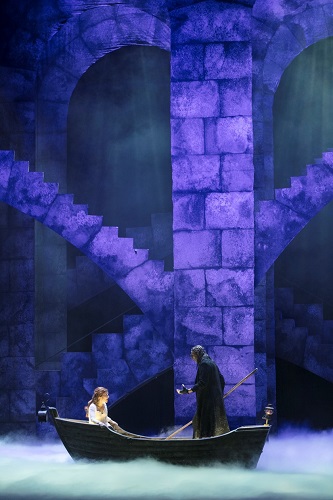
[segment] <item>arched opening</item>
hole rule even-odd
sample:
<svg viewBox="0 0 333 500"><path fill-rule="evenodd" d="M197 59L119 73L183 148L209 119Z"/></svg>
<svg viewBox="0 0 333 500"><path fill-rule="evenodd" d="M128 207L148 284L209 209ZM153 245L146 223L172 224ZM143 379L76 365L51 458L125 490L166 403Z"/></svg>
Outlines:
<svg viewBox="0 0 333 500"><path fill-rule="evenodd" d="M306 49L292 62L283 75L275 96L273 112L274 118L274 147L275 187L287 187L291 176L305 175L307 164L315 163L315 159L320 157L323 152L333 147L333 122L332 118L333 100L333 38L331 37L315 44ZM333 205L331 202L315 217L291 243L275 263L275 286L296 286L297 300L305 302L322 302L327 316L333 318L333 260L331 256L333 244L333 233L331 229L333 217Z"/></svg>
<svg viewBox="0 0 333 500"><path fill-rule="evenodd" d="M125 228L130 227L151 226L151 214L172 211L171 190L170 119L170 74L169 70L170 54L156 47L140 46L127 46L106 55L96 63L82 76L73 93L69 107L68 128L68 165L67 169L68 193L74 193L76 203L88 203L90 214L104 215L103 225L119 226L120 235L125 236Z"/></svg>
<svg viewBox="0 0 333 500"><path fill-rule="evenodd" d="M333 147L333 123L332 119L333 91L333 38L327 38L307 48L290 64L283 75L275 96L273 112L274 120L274 148L275 188L288 187L290 176L306 175L306 165L316 163L316 158L321 158L322 153ZM323 321L318 321L315 327L315 335L319 335L322 343L328 342L330 334L327 329L327 320L333 319L333 261L331 257L333 245L333 234L331 229L333 218L333 205L331 201L320 213L315 216L282 253L275 263L275 288L293 288L294 304L304 304L305 312L308 304L323 304ZM331 383L298 365L282 359L276 359L278 415L281 423L303 424L315 428L324 428L332 424L331 418L325 419L319 417L327 411L328 392L332 387ZM304 405L304 394L300 389L300 382L308 388L309 401ZM289 388L286 393L286 381ZM312 411L315 404L317 411Z"/></svg>
<svg viewBox="0 0 333 500"><path fill-rule="evenodd" d="M103 216L103 225L119 227L119 236L131 236L127 228L134 229L134 247L150 248L150 257L155 259L156 248L150 246L150 236L151 216L158 213L172 214L170 137L170 54L156 47L142 46L127 46L106 55L92 66L82 77L74 90L69 107L68 130L67 193L74 193L74 203L88 204L90 214ZM122 332L122 319L124 314L140 314L140 310L132 301L115 283L105 286L105 280L101 278L100 288L95 280L96 274L92 267L93 277L85 279L88 287L93 281L94 291L85 293L85 300L78 301L67 311L67 338L72 350L91 350L91 332ZM69 273L75 273L78 250L67 244L67 267ZM172 230L171 217L161 218L158 229L172 241ZM162 255L168 262L172 266L172 255Z"/></svg>

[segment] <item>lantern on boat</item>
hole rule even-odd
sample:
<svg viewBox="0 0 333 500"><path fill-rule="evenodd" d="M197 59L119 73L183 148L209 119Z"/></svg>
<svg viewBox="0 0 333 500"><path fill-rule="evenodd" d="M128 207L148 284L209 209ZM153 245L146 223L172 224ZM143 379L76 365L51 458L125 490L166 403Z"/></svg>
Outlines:
<svg viewBox="0 0 333 500"><path fill-rule="evenodd" d="M263 425L269 425L269 421L271 420L274 413L274 409L272 405L273 404L269 404L265 407L264 412L264 416L261 418L265 420L265 424Z"/></svg>
<svg viewBox="0 0 333 500"><path fill-rule="evenodd" d="M50 423L53 424L53 418L58 417L58 413L56 408L47 406L47 402L49 401L50 396L47 392L44 396L45 403L44 400L41 405L41 407L37 414L39 423L44 423L49 421L49 417L51 413L51 419Z"/></svg>

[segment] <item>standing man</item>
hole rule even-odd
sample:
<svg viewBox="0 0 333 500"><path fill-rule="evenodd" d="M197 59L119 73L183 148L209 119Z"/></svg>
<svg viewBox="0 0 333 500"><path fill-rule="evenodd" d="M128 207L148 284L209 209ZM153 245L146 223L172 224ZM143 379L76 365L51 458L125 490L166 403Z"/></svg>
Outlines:
<svg viewBox="0 0 333 500"><path fill-rule="evenodd" d="M178 394L185 394L196 393L197 408L192 422L193 430L193 438L200 438L220 435L230 431L224 405L223 395L225 383L224 378L213 360L208 355L202 346L196 345L191 350L191 357L197 364L197 372L194 386L190 389L183 388L182 390L177 389Z"/></svg>

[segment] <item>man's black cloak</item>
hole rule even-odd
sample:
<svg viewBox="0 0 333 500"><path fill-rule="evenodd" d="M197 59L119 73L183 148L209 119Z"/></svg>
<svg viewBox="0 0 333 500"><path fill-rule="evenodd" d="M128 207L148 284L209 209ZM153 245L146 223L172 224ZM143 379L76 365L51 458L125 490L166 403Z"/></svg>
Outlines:
<svg viewBox="0 0 333 500"><path fill-rule="evenodd" d="M192 390L196 392L197 408L195 415L192 422L193 430L193 438L209 437L223 434L230 431L227 419L224 404L223 395L225 383L224 379L217 366L211 358L206 354L204 354L198 364L196 379Z"/></svg>

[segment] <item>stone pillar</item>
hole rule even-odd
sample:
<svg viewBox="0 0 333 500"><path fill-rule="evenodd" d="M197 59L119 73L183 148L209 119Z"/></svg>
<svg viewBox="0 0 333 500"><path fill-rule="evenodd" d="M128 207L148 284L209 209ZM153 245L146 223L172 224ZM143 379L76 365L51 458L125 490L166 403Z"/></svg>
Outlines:
<svg viewBox="0 0 333 500"><path fill-rule="evenodd" d="M190 347L201 343L219 366L226 379L226 391L254 369L254 212L253 181L252 90L252 67L250 35L251 9L240 6L210 2L204 2L175 12L172 19L171 86L172 147L174 223L175 313L175 385L179 388L181 383L193 385L196 367L190 357ZM225 401L230 424L253 423L256 414L255 393L255 378L252 377ZM175 397L175 423L181 423L191 419L195 408L194 397Z"/></svg>

